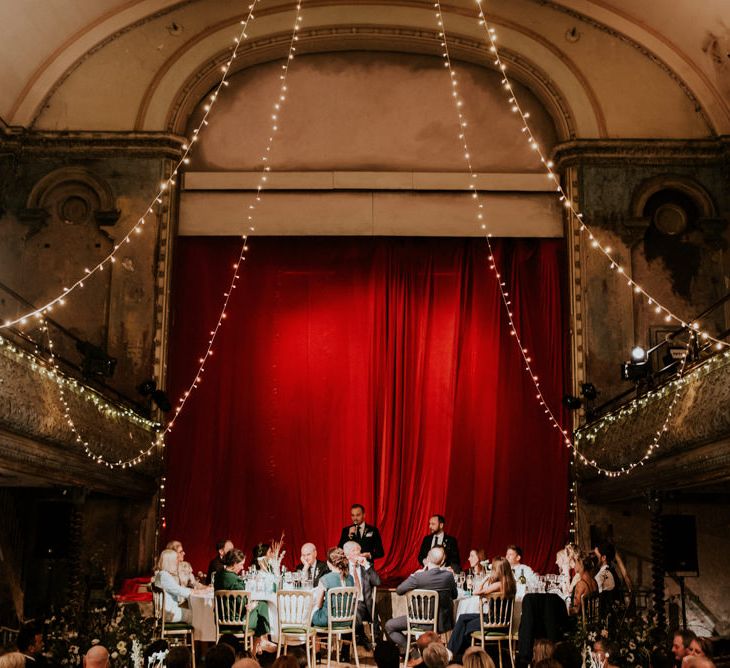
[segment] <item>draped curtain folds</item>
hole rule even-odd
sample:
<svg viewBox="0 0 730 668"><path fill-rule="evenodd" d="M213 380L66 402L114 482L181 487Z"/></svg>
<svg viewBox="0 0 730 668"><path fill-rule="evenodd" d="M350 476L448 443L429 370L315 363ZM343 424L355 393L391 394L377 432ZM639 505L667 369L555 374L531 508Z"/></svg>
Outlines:
<svg viewBox="0 0 730 668"><path fill-rule="evenodd" d="M251 238L251 249L201 383L169 435L167 453L167 539L182 539L191 562L200 570L213 555L215 541L229 537L250 556L253 544L277 538L285 530L288 566L294 566L302 542L315 542L323 559L327 547L335 545L353 502L364 503L368 521L380 527L387 556L375 565L385 578L399 578L417 568L416 557L429 515L440 513L447 517L447 532L457 536L464 561L470 548L486 547L489 555L503 554L508 542L523 546L526 564L547 571L567 534L569 450L544 416L505 319L484 239L402 238ZM510 295L515 320L535 365L541 387L555 411L561 410L568 344L562 295L562 240L502 239L494 241L498 265ZM240 242L232 238L184 237L177 239L167 388L177 398L189 383L217 318Z"/></svg>

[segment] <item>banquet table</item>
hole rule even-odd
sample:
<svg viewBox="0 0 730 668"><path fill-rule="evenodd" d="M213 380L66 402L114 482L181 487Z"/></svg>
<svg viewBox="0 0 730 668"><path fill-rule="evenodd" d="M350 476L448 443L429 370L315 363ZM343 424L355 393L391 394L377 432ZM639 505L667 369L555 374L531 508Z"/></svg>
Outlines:
<svg viewBox="0 0 730 668"><path fill-rule="evenodd" d="M194 640L215 642L216 638L214 607L214 591L210 588L193 591L190 596L190 606L192 613L193 636ZM277 596L275 592L251 591L250 598L254 601L266 601L267 605L270 628L270 637L273 642L278 642L278 619Z"/></svg>

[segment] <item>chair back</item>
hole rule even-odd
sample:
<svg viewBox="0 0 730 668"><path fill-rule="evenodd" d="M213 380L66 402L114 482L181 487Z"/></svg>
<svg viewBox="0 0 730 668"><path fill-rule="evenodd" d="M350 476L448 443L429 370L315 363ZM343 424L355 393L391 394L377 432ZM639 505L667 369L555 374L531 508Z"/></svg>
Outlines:
<svg viewBox="0 0 730 668"><path fill-rule="evenodd" d="M279 628L283 630L287 627L309 628L311 624L311 616L314 599L312 593L308 591L294 590L283 590L277 592L277 608L278 612Z"/></svg>
<svg viewBox="0 0 730 668"><path fill-rule="evenodd" d="M514 597L507 597L492 594L481 598L479 612L480 610L480 624L483 631L493 629L511 629L513 615L514 601Z"/></svg>
<svg viewBox="0 0 730 668"><path fill-rule="evenodd" d="M355 586L351 587L335 587L327 590L328 626L330 629L334 628L341 629L351 625L353 629L355 628L357 607L357 594Z"/></svg>
<svg viewBox="0 0 730 668"><path fill-rule="evenodd" d="M408 630L423 631L427 631L432 630L437 632L439 605L439 592L431 590L416 589L406 593L407 619L407 624Z"/></svg>
<svg viewBox="0 0 730 668"><path fill-rule="evenodd" d="M165 599L166 595L164 590L151 582L150 586L152 594L153 608L153 614L156 628L159 624L160 632L164 634L165 618Z"/></svg>
<svg viewBox="0 0 730 668"><path fill-rule="evenodd" d="M215 614L216 628L218 629L222 626L239 626L247 629L249 612L246 607L250 597L249 591L233 590L219 590L215 592Z"/></svg>
<svg viewBox="0 0 730 668"><path fill-rule="evenodd" d="M0 626L0 647L6 647L15 644L17 637L19 633L19 629L14 629L4 626Z"/></svg>
<svg viewBox="0 0 730 668"><path fill-rule="evenodd" d="M589 623L594 623L598 621L600 617L600 601L598 593L594 592L594 593L581 597L581 613L583 625L584 626Z"/></svg>

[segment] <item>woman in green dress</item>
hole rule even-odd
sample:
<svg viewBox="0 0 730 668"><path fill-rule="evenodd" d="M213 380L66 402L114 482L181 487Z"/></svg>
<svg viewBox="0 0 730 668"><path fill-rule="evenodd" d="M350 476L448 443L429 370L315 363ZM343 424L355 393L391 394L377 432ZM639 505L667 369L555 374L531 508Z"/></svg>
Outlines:
<svg viewBox="0 0 730 668"><path fill-rule="evenodd" d="M233 549L223 556L224 569L216 573L214 577L214 587L215 591L224 590L246 590L246 583L240 576L244 568L245 556L241 550ZM276 651L276 646L268 640L267 635L271 629L268 618L268 606L266 601L253 601L249 600L246 607L249 611L249 628L254 631L256 653L260 654L264 651Z"/></svg>
<svg viewBox="0 0 730 668"><path fill-rule="evenodd" d="M343 550L339 548L330 548L327 552L327 562L330 572L321 577L317 588L315 591L315 603L316 609L312 618L312 625L319 627L328 627L328 614L326 596L327 591L334 587L350 587L354 586L354 581L353 576L349 574L349 562L345 555Z"/></svg>

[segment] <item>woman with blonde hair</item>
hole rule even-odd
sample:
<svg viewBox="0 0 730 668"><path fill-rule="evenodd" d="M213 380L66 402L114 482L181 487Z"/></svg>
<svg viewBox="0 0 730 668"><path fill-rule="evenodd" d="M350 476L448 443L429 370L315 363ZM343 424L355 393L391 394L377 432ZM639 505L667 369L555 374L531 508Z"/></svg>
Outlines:
<svg viewBox="0 0 730 668"><path fill-rule="evenodd" d="M464 653L462 664L463 668L495 668L494 662L492 659L482 647L475 646L473 647L469 647Z"/></svg>
<svg viewBox="0 0 730 668"><path fill-rule="evenodd" d="M166 621L177 623L178 622L191 623L191 609L182 606L188 601L192 589L181 585L179 581L178 572L179 565L178 552L172 549L164 549L158 561L158 568L154 577L154 585L165 592L164 612Z"/></svg>
<svg viewBox="0 0 730 668"><path fill-rule="evenodd" d="M492 569L487 579L473 591L475 595L484 596L499 596L506 599L514 599L516 588L515 579L510 564L505 557L500 556L493 558ZM461 656L468 647L471 633L480 629L480 615L477 613L461 614L457 620L448 644L449 649L455 657Z"/></svg>

